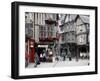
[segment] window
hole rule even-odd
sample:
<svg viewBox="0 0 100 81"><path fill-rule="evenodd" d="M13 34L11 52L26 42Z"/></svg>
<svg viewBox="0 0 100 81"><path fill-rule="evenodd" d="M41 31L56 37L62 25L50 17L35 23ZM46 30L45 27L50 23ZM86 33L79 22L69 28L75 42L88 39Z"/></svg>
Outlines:
<svg viewBox="0 0 100 81"><path fill-rule="evenodd" d="M53 36L53 32L50 32L50 35Z"/></svg>
<svg viewBox="0 0 100 81"><path fill-rule="evenodd" d="M68 38L68 41L70 41L70 38Z"/></svg>
<svg viewBox="0 0 100 81"><path fill-rule="evenodd" d="M43 27L41 25L40 28L41 32L43 29Z"/></svg>
<svg viewBox="0 0 100 81"><path fill-rule="evenodd" d="M25 26L27 28L33 28L33 24L31 23L26 23Z"/></svg>
<svg viewBox="0 0 100 81"><path fill-rule="evenodd" d="M33 23L30 23L30 27L33 28Z"/></svg>
<svg viewBox="0 0 100 81"><path fill-rule="evenodd" d="M41 36L43 36L43 31L41 31Z"/></svg>
<svg viewBox="0 0 100 81"><path fill-rule="evenodd" d="M82 29L79 30L82 32Z"/></svg>
<svg viewBox="0 0 100 81"><path fill-rule="evenodd" d="M44 38L46 36L46 32L44 30L43 34Z"/></svg>
<svg viewBox="0 0 100 81"><path fill-rule="evenodd" d="M65 34L62 34L62 41L65 41Z"/></svg>
<svg viewBox="0 0 100 81"><path fill-rule="evenodd" d="M72 35L75 35L74 31L73 33L72 31Z"/></svg>
<svg viewBox="0 0 100 81"><path fill-rule="evenodd" d="M62 26L61 29L62 32L64 30L64 26Z"/></svg>

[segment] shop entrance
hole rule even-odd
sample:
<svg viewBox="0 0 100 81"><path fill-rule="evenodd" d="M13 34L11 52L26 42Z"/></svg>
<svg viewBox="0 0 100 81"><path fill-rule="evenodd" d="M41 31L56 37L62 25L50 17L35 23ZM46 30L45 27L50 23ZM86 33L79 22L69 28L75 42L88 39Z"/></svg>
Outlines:
<svg viewBox="0 0 100 81"><path fill-rule="evenodd" d="M38 47L38 49L37 53L39 57L42 52L43 55L43 51L46 50L46 49L42 47Z"/></svg>
<svg viewBox="0 0 100 81"><path fill-rule="evenodd" d="M37 53L39 57L42 52L43 55L44 50L45 52L48 47L48 45L38 45Z"/></svg>

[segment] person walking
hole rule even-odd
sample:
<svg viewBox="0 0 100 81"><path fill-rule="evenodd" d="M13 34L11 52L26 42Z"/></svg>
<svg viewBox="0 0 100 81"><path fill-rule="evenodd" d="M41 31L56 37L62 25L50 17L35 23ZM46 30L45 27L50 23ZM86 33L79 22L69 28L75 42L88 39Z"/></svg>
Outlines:
<svg viewBox="0 0 100 81"><path fill-rule="evenodd" d="M37 53L35 53L35 57L34 61L35 59L34 63L35 61L34 67L37 67L38 64L40 64L39 59L39 57Z"/></svg>
<svg viewBox="0 0 100 81"><path fill-rule="evenodd" d="M43 62L43 56L41 52L40 55L40 62Z"/></svg>
<svg viewBox="0 0 100 81"><path fill-rule="evenodd" d="M63 61L67 60L66 59L66 54L65 50L62 50Z"/></svg>
<svg viewBox="0 0 100 81"><path fill-rule="evenodd" d="M69 49L68 51L68 55L67 53L69 60L70 62L72 60L71 55L71 53Z"/></svg>
<svg viewBox="0 0 100 81"><path fill-rule="evenodd" d="M47 53L43 52L43 62L46 62L46 54Z"/></svg>
<svg viewBox="0 0 100 81"><path fill-rule="evenodd" d="M29 56L27 50L25 53L25 67L28 67L29 61Z"/></svg>

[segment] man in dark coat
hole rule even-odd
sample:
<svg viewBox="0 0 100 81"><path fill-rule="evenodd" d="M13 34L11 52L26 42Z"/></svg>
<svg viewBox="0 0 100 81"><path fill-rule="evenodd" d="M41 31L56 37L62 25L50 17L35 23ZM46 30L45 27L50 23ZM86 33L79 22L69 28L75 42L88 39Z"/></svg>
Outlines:
<svg viewBox="0 0 100 81"><path fill-rule="evenodd" d="M67 60L66 59L66 54L65 50L62 50L63 61Z"/></svg>
<svg viewBox="0 0 100 81"><path fill-rule="evenodd" d="M71 53L69 49L67 55L69 59L70 62L72 60L71 55Z"/></svg>
<svg viewBox="0 0 100 81"><path fill-rule="evenodd" d="M37 53L35 53L35 60L34 58L35 62L34 68L35 66L36 68L39 63L40 65L39 58L39 57Z"/></svg>

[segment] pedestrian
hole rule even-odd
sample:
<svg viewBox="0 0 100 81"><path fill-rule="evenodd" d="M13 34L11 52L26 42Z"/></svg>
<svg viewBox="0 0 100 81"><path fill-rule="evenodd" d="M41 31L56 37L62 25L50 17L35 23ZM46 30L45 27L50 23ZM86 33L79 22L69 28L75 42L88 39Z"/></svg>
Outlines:
<svg viewBox="0 0 100 81"><path fill-rule="evenodd" d="M55 59L57 61L59 61L59 58L57 53Z"/></svg>
<svg viewBox="0 0 100 81"><path fill-rule="evenodd" d="M52 62L53 62L53 53L51 48L49 51L49 61Z"/></svg>
<svg viewBox="0 0 100 81"><path fill-rule="evenodd" d="M37 53L35 53L35 60L34 58L35 62L34 60L35 64L34 67L37 67L38 64L40 64L39 59L39 57Z"/></svg>
<svg viewBox="0 0 100 81"><path fill-rule="evenodd" d="M68 51L68 55L67 53L69 60L70 62L72 60L71 55L71 53L69 49Z"/></svg>
<svg viewBox="0 0 100 81"><path fill-rule="evenodd" d="M40 55L40 61L43 62L43 56L41 52Z"/></svg>
<svg viewBox="0 0 100 81"><path fill-rule="evenodd" d="M28 63L29 57L28 52L26 52L25 55L25 67L27 67L29 62Z"/></svg>
<svg viewBox="0 0 100 81"><path fill-rule="evenodd" d="M50 48L49 55L49 56L53 56L52 48L51 50Z"/></svg>
<svg viewBox="0 0 100 81"><path fill-rule="evenodd" d="M46 50L46 56L48 56L49 52L48 54L48 50Z"/></svg>
<svg viewBox="0 0 100 81"><path fill-rule="evenodd" d="M43 52L43 62L46 62L46 54L47 53Z"/></svg>
<svg viewBox="0 0 100 81"><path fill-rule="evenodd" d="M67 60L66 59L66 54L65 50L62 50L63 61Z"/></svg>

